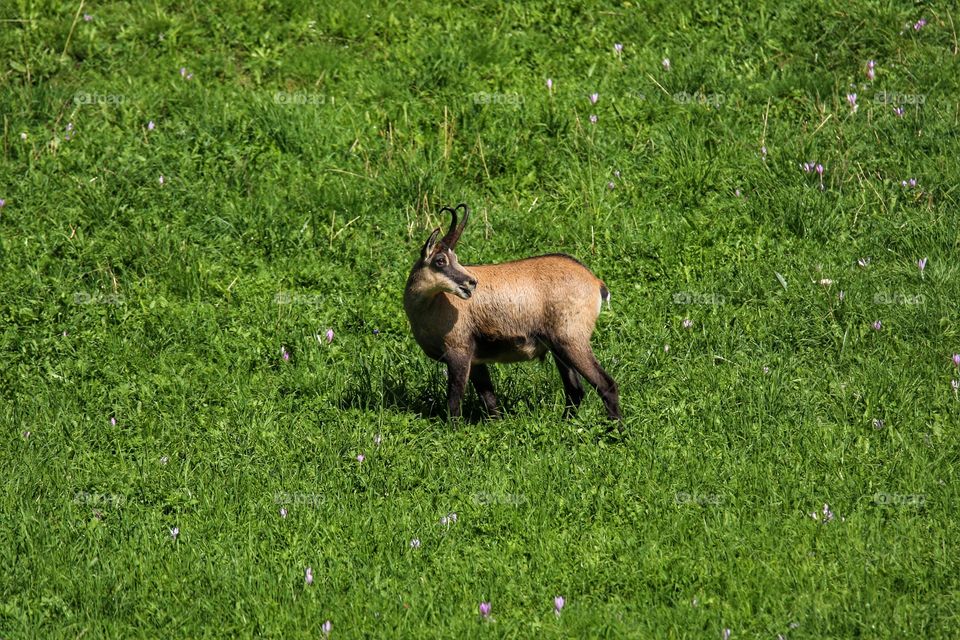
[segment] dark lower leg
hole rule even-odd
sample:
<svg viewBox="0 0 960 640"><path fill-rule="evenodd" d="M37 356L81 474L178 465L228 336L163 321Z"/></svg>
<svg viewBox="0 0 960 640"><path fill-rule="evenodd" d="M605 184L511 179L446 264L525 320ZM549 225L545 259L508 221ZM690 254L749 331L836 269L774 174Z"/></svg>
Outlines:
<svg viewBox="0 0 960 640"><path fill-rule="evenodd" d="M567 365L572 367L590 383L597 391L603 401L609 418L618 421L622 420L619 405L619 395L616 383L601 367L590 349L565 348L557 346L556 351L557 355L561 357Z"/></svg>
<svg viewBox="0 0 960 640"><path fill-rule="evenodd" d="M480 397L485 409L490 416L499 417L499 412L492 382L487 364L476 364L471 367L470 374L470 379L475 389Z"/></svg>
<svg viewBox="0 0 960 640"><path fill-rule="evenodd" d="M461 404L470 370L470 360L452 360L447 363L448 369L447 392L449 418L453 420L460 417L461 413Z"/></svg>
<svg viewBox="0 0 960 640"><path fill-rule="evenodd" d="M585 394L581 382L580 377L574 368L566 363L558 354L554 353L554 358L563 384L565 400L564 418L569 418L573 416L582 401Z"/></svg>

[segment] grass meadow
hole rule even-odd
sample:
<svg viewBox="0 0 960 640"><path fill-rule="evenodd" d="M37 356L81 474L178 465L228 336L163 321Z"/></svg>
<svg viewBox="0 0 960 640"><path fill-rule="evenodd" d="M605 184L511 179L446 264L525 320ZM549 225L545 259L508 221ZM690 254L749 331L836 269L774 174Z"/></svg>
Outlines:
<svg viewBox="0 0 960 640"><path fill-rule="evenodd" d="M954 638L960 629L958 458L960 317L960 72L956 4L886 1L499 3L236 1L70 2L11 0L0 7L0 467L0 638L317 637ZM406 277L443 204L468 203L474 213L456 251L466 265L564 251L587 263L613 293L593 337L597 357L620 386L626 434L609 436L601 402L591 388L577 417L562 421L563 390L552 360L492 368L505 417L488 421L472 388L456 429L446 419L444 368L423 355L411 335L401 302Z"/></svg>

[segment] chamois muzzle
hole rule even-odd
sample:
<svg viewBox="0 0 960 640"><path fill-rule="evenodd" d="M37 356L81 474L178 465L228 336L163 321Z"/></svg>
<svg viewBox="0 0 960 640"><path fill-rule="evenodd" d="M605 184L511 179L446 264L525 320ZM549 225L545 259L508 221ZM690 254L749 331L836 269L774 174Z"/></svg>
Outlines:
<svg viewBox="0 0 960 640"><path fill-rule="evenodd" d="M459 284L456 294L459 297L463 299L467 299L471 298L477 286L477 280L472 277Z"/></svg>

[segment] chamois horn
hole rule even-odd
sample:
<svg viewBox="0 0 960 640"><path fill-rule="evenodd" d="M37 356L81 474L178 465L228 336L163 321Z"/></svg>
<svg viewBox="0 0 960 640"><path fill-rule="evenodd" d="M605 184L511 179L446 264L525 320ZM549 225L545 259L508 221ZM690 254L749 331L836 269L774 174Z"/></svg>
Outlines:
<svg viewBox="0 0 960 640"><path fill-rule="evenodd" d="M440 212L448 211L451 213L452 219L449 230L440 242L450 249L455 249L457 243L465 227L469 215L469 211L468 207L465 203L461 203L454 208L443 207ZM463 216L458 225L458 216L457 211L463 208Z"/></svg>

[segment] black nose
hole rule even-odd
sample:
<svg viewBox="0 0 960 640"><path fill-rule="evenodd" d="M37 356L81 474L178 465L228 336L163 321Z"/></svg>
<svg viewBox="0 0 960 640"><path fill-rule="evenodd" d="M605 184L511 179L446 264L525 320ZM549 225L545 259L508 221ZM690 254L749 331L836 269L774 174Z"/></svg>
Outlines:
<svg viewBox="0 0 960 640"><path fill-rule="evenodd" d="M475 278L471 278L468 280L468 284L472 287L475 288L477 285L477 281Z"/></svg>

